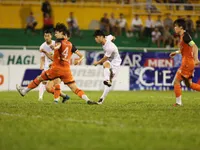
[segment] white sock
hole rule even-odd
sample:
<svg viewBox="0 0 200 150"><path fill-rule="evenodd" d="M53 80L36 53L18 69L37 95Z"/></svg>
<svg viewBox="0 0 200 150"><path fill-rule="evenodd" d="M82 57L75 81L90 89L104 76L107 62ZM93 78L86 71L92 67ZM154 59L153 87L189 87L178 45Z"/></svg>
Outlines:
<svg viewBox="0 0 200 150"><path fill-rule="evenodd" d="M45 91L45 89L46 89L44 84L42 83L40 83L39 88L39 99L43 99L43 95Z"/></svg>
<svg viewBox="0 0 200 150"><path fill-rule="evenodd" d="M178 97L176 97L176 103L180 105L182 105L181 95Z"/></svg>
<svg viewBox="0 0 200 150"><path fill-rule="evenodd" d="M26 87L21 91L23 93L21 94L25 94L24 95L30 91L31 90L33 89Z"/></svg>
<svg viewBox="0 0 200 150"><path fill-rule="evenodd" d="M109 92L111 88L112 87L108 87L106 84L104 87L104 91L101 97L103 100L103 102L105 98Z"/></svg>
<svg viewBox="0 0 200 150"><path fill-rule="evenodd" d="M86 102L90 100L87 96L88 95L82 95L82 99L86 101Z"/></svg>
<svg viewBox="0 0 200 150"><path fill-rule="evenodd" d="M55 99L53 100L57 102L59 101L59 98Z"/></svg>
<svg viewBox="0 0 200 150"><path fill-rule="evenodd" d="M104 68L104 81L110 80L110 69L108 68Z"/></svg>

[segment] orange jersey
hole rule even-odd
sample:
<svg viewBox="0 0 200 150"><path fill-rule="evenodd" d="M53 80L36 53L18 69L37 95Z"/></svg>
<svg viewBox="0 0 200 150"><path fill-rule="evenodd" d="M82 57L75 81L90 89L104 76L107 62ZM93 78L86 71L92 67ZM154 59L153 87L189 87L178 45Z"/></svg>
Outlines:
<svg viewBox="0 0 200 150"><path fill-rule="evenodd" d="M192 40L190 35L186 32L183 32L185 33L181 36L180 43L180 49L182 56L182 64L189 64L194 63L194 60L192 48L189 44Z"/></svg>
<svg viewBox="0 0 200 150"><path fill-rule="evenodd" d="M72 43L68 41L65 39L61 39L58 41L62 44L61 45L60 49L58 49L54 50L54 58L52 66L57 67L62 67L63 69L66 68L64 69L70 68L70 63L71 57L74 51L75 53L76 49L72 44Z"/></svg>
<svg viewBox="0 0 200 150"><path fill-rule="evenodd" d="M183 32L185 33L181 36L180 43L180 49L182 56L182 63L178 71L176 76L178 76L176 77L182 79L182 77L187 78L191 78L193 76L195 65L193 53L192 47L190 46L193 41L192 40L190 36L187 32Z"/></svg>

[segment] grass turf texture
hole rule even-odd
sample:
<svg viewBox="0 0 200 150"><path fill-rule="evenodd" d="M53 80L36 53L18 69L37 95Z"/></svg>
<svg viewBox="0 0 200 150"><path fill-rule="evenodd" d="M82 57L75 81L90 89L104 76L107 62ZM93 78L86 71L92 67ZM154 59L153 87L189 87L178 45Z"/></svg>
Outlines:
<svg viewBox="0 0 200 150"><path fill-rule="evenodd" d="M31 92L23 98L16 92L0 92L0 150L54 150L83 149L87 150L108 149L128 149L141 150L145 149L152 150L185 150L189 149L196 150L200 148L200 93L194 92L183 92L183 107L173 107L172 105L175 101L173 92L144 91L136 92L115 92L111 91L103 105L88 105L82 100L72 93L68 92L71 97L67 104L52 104L52 95L45 93L43 102L37 101L38 97L38 92ZM91 99L97 100L102 92L86 92Z"/></svg>

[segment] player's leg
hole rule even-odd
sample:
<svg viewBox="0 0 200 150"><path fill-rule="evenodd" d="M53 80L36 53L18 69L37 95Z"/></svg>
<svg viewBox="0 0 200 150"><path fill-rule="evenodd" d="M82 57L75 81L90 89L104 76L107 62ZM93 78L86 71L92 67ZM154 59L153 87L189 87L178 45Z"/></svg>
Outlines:
<svg viewBox="0 0 200 150"><path fill-rule="evenodd" d="M70 97L68 95L64 93L60 90L61 91L56 91L59 92L61 97L63 98L62 103L65 103L68 99L69 101ZM61 82L61 79L59 78L55 79L54 79L53 83L54 81L54 88L55 86L55 85L59 85L60 86ZM57 87L58 87L59 86L57 86ZM54 94L55 94L55 93L54 92ZM55 98L55 95L54 96ZM59 87L59 88L60 88L60 87Z"/></svg>
<svg viewBox="0 0 200 150"><path fill-rule="evenodd" d="M29 83L27 87L23 88L21 86L17 85L16 84L16 88L21 95L21 96L25 96L26 94L27 93L31 90L37 87L42 81L51 80L53 78L53 79L57 77L53 77L55 76L55 74L51 73L55 71L53 69L49 69L49 70L42 72L42 74L37 77L31 82Z"/></svg>
<svg viewBox="0 0 200 150"><path fill-rule="evenodd" d="M177 71L174 81L174 91L176 98L176 103L173 105L176 106L182 105L182 101L181 96L182 92L181 89L181 85L180 84L183 79L182 78L181 73L180 75L179 71Z"/></svg>
<svg viewBox="0 0 200 150"><path fill-rule="evenodd" d="M46 87L46 82L42 82L41 84L40 82L39 89L39 100L38 98L39 101L43 100L43 95L45 91Z"/></svg>
<svg viewBox="0 0 200 150"><path fill-rule="evenodd" d="M37 87L41 82L45 80L45 79L42 78L41 75L37 77L32 81L32 82L28 84L28 86L24 88L18 85L16 85L16 87L17 91L22 95L20 96L25 96L29 91Z"/></svg>
<svg viewBox="0 0 200 150"><path fill-rule="evenodd" d="M87 104L98 104L95 102L90 100L88 97L84 92L85 91L83 91L77 87L75 82L74 81L70 83L66 83L71 90L78 96L82 99L86 101Z"/></svg>
<svg viewBox="0 0 200 150"><path fill-rule="evenodd" d="M190 85L190 88L197 91L200 91L200 85L196 83L192 82L192 80L189 81Z"/></svg>
<svg viewBox="0 0 200 150"><path fill-rule="evenodd" d="M72 75L72 73L70 69L65 69L67 70L62 70L62 74L63 72L62 76L60 76L61 81L63 81L65 85L66 85L78 96L82 99L86 101L88 105L89 104L98 104L95 102L91 101L83 91L77 87Z"/></svg>
<svg viewBox="0 0 200 150"><path fill-rule="evenodd" d="M58 96L55 96L59 94L57 93L60 93L60 96L64 99L61 101L65 101L64 102L68 100L69 100L70 97L66 94L61 91L59 91L59 87L57 87L57 92L55 89L55 85L58 84L60 85L61 81L58 77L57 79L51 80L53 81L48 81L48 83L46 85L46 89L48 93L52 93L54 96L54 98ZM54 101L57 102L59 101Z"/></svg>
<svg viewBox="0 0 200 150"><path fill-rule="evenodd" d="M113 74L111 68L111 63L108 61L107 61L103 63L104 71L104 83L103 81L104 85L104 91L100 98L98 102L98 104L102 104L105 99L105 98L108 94L111 89Z"/></svg>
<svg viewBox="0 0 200 150"><path fill-rule="evenodd" d="M109 61L107 61L103 63L104 71L104 82L103 83L109 87L112 85L110 78L111 74L110 67L111 69L111 65Z"/></svg>

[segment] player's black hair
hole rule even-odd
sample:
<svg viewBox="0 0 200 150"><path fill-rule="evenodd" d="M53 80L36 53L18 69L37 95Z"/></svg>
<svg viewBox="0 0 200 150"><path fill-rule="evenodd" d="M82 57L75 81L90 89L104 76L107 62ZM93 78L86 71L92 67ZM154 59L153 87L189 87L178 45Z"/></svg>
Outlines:
<svg viewBox="0 0 200 150"><path fill-rule="evenodd" d="M45 29L44 34L46 33L47 34L51 34L52 36L52 31L50 30L46 30Z"/></svg>
<svg viewBox="0 0 200 150"><path fill-rule="evenodd" d="M178 19L174 21L174 25L179 25L177 26L182 27L183 30L187 29L186 28L186 21L183 19Z"/></svg>
<svg viewBox="0 0 200 150"><path fill-rule="evenodd" d="M55 31L62 32L63 32L64 35L66 35L68 31L66 26L64 25L66 24L61 23L57 23L55 29Z"/></svg>
<svg viewBox="0 0 200 150"><path fill-rule="evenodd" d="M104 32L100 30L96 30L94 33L93 37L94 35L94 37L101 36L105 37L105 36Z"/></svg>
<svg viewBox="0 0 200 150"><path fill-rule="evenodd" d="M65 34L65 36L66 34L69 39L71 35L68 29Z"/></svg>

